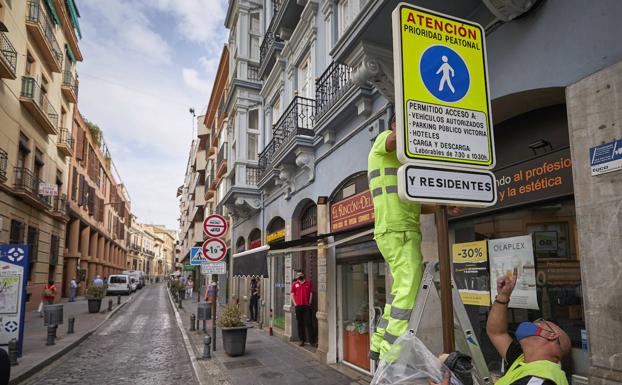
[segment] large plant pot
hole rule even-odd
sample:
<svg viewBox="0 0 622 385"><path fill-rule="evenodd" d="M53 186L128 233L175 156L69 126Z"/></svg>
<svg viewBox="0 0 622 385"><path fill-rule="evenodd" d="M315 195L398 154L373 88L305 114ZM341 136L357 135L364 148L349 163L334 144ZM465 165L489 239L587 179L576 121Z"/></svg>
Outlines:
<svg viewBox="0 0 622 385"><path fill-rule="evenodd" d="M102 299L88 299L88 307L89 313L97 313L100 311Z"/></svg>
<svg viewBox="0 0 622 385"><path fill-rule="evenodd" d="M240 327L223 327L221 328L223 343L223 347L227 355L232 357L244 355L248 328L245 326Z"/></svg>

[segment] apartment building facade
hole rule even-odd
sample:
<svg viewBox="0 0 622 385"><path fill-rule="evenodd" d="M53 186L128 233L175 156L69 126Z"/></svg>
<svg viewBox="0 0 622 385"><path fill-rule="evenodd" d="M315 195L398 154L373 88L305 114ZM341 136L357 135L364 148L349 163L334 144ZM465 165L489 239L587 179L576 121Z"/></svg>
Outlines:
<svg viewBox="0 0 622 385"><path fill-rule="evenodd" d="M74 276L81 284L77 293L83 294L96 276L106 277L124 270L126 265L126 257L130 243L128 231L131 225L131 209L129 197L123 184L115 173L115 167L102 133L96 125L86 121L76 108L74 115L72 132L75 145L70 162L67 195L68 215L66 243L63 256L65 261L63 272L64 295L69 296L69 282Z"/></svg>
<svg viewBox="0 0 622 385"><path fill-rule="evenodd" d="M151 277L153 273L154 259L155 254L154 247L154 239L151 233L146 231L143 225L138 222L136 217L132 215L130 228L128 230L128 250L126 264L126 270L138 270L143 272L147 277Z"/></svg>
<svg viewBox="0 0 622 385"><path fill-rule="evenodd" d="M159 279L169 275L170 273L174 271L175 249L175 235L174 231L166 229L166 227L162 225L145 225L156 237L156 250L154 264L155 276Z"/></svg>
<svg viewBox="0 0 622 385"><path fill-rule="evenodd" d="M261 83L259 182L260 210L233 222L233 276L261 275L265 265L269 273L267 301L275 316L267 321L286 337L297 338L289 290L295 269L302 268L313 283L318 341L317 357L322 361L347 365L370 374L376 369L367 358L368 341L386 303L391 276L373 240L373 206L367 182L367 156L374 138L389 126L394 99L391 15L399 1L329 0L247 2L231 0L226 20L236 41L252 39L232 22L247 4L259 11L263 36L260 48L259 76ZM491 97L498 159L495 171L498 178L560 158L573 165L553 176L562 183L540 194L526 194L487 210L469 210L450 221L450 239L460 242L524 235L540 236L541 232L556 233L556 250L535 250L537 275L544 278L538 284L539 311L512 310L515 322L542 317L551 318L569 332L573 346L567 370L578 381L600 384L621 384L617 345L598 330L621 331L615 317L621 310L611 289L601 290L601 282L618 282L611 274L620 250L619 219L607 214L607 210L620 204L620 196L611 195L621 178L615 173L591 176L589 148L621 137L618 100L622 71L622 47L613 37L621 5L616 2L493 2L476 0L458 1L420 1L418 5L486 25ZM486 307L466 306L490 368L498 368L500 360L485 334ZM437 260L436 230L433 216L424 215L421 222L425 260ZM420 333L432 351L440 351L439 312L429 312ZM248 247L257 239L274 247L249 254ZM590 28L577 29L573 20L588 20ZM588 336L587 350L580 335Z"/></svg>
<svg viewBox="0 0 622 385"><path fill-rule="evenodd" d="M72 125L78 90L76 62L83 60L78 41L80 36L79 15L74 1L13 1L1 0L0 5L0 88L3 96L0 102L0 242L31 244L30 269L27 293L27 309L37 308L44 286L51 279L58 284L63 284L65 227L68 220L67 203L69 162L73 149Z"/></svg>

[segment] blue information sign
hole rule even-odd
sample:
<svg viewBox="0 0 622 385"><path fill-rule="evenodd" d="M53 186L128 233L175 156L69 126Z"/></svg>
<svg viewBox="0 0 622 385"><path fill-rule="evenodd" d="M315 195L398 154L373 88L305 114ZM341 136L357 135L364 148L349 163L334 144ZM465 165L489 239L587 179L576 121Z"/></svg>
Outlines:
<svg viewBox="0 0 622 385"><path fill-rule="evenodd" d="M29 263L30 245L22 244L5 244L0 246L0 346L6 347L12 339L18 340L18 353L21 357L23 346L24 324L26 297L26 289Z"/></svg>
<svg viewBox="0 0 622 385"><path fill-rule="evenodd" d="M622 140L615 140L612 142L590 148L590 158L591 174L594 176L622 169Z"/></svg>
<svg viewBox="0 0 622 385"><path fill-rule="evenodd" d="M422 55L420 61L420 68L421 78L428 91L439 100L449 103L453 103L459 101L467 94L470 84L470 77L468 68L461 56L456 51L446 46L436 45L428 48Z"/></svg>

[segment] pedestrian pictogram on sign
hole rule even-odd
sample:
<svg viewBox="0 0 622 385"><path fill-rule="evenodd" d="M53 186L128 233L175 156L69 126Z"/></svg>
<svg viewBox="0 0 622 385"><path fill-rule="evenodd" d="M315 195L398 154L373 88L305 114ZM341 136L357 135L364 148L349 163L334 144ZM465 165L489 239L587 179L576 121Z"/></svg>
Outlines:
<svg viewBox="0 0 622 385"><path fill-rule="evenodd" d="M190 264L193 265L200 265L204 263L208 263L209 261L204 256L201 247L192 247L191 252Z"/></svg>
<svg viewBox="0 0 622 385"><path fill-rule="evenodd" d="M202 253L205 258L210 262L217 262L223 260L227 252L227 247L224 241L217 238L210 238L203 243L202 249Z"/></svg>
<svg viewBox="0 0 622 385"><path fill-rule="evenodd" d="M226 219L222 216L216 214L212 214L205 218L203 223L204 233L209 237L219 237L225 234L227 230L227 224Z"/></svg>
<svg viewBox="0 0 622 385"><path fill-rule="evenodd" d="M471 168L492 169L495 163L492 122L490 108L484 36L485 30L478 24L427 10L402 2L393 13L393 42L394 50L397 152L398 159L403 163L434 164L438 165L457 164Z"/></svg>

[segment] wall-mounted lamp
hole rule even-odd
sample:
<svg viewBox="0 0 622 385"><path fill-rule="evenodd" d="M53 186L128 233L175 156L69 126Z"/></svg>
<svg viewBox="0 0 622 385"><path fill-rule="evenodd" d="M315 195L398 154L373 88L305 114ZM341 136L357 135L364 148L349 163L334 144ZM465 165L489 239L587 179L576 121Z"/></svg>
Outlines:
<svg viewBox="0 0 622 385"><path fill-rule="evenodd" d="M529 144L528 146L534 153L534 155L537 155L537 150L544 148L546 149L548 147L549 151L550 151L554 150L550 142L543 139L539 139Z"/></svg>

